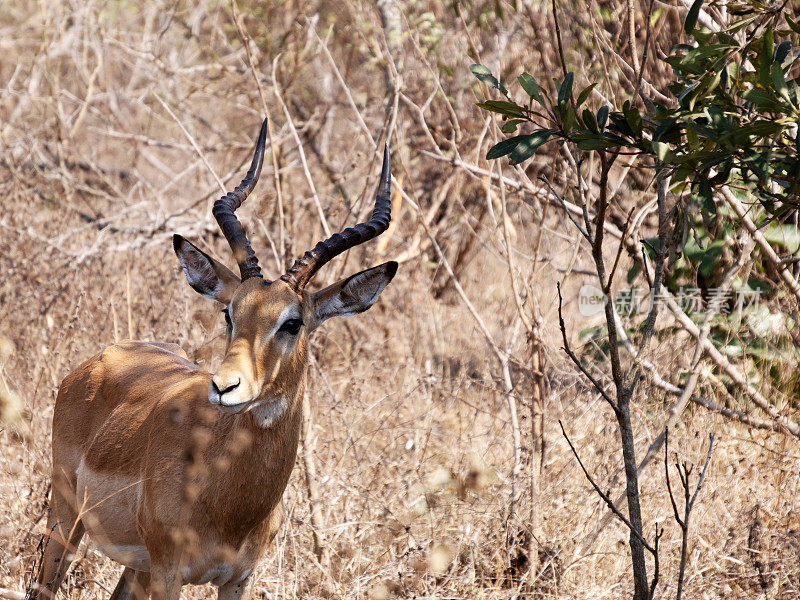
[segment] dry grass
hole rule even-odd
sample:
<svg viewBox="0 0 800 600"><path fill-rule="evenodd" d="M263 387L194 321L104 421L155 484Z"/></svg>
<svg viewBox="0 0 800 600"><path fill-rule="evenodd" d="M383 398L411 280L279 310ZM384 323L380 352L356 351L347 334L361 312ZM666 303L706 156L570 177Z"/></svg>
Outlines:
<svg viewBox="0 0 800 600"><path fill-rule="evenodd" d="M224 348L222 318L184 283L168 239L177 231L228 257L209 210L219 191L215 174L229 187L237 183L264 110L227 2L101 2L4 0L0 8L0 335L5 338L0 383L25 401L21 420L0 429L0 588L25 589L44 522L49 474L49 424L57 385L70 369L112 342L129 337L178 342L201 364L212 369ZM513 443L499 365L443 269L411 203L404 199L395 212L396 228L377 256L375 243L328 267L321 280L401 255L401 271L375 308L358 318L329 323L314 341L319 368L310 367L308 389L314 411L315 458L332 565L323 569L313 557L309 510L299 460L285 497L287 521L257 575L257 598L379 597L504 598L518 595L519 550L506 544ZM479 164L495 133L473 103L483 92L466 67L479 52L481 61L512 75L526 68L545 81L560 71L548 34L549 4L498 16L490 2L465 5L463 19L438 3L404 2L402 49L397 65L406 98L393 105L382 24L372 2L239 3L272 119L285 215L283 248L272 167L265 166L257 192L241 211L268 277L323 235L296 145L273 93L272 66L306 153L307 163L332 229L353 222L374 190L378 166L372 147L313 30L326 42L365 124L377 142L390 128L397 177L422 214L494 339L524 361L527 352L510 289L498 212L484 180L421 153L457 146L466 162ZM509 196L512 238L527 297L541 306L549 391L545 409L546 456L536 509L541 516L540 555L553 561L536 590L547 598L617 598L630 590L627 532L617 523L595 530L606 510L592 492L558 430L559 418L600 485L620 491L617 431L607 407L564 360L557 328L555 282L564 280L568 326L573 335L590 323L575 310L574 295L590 262L569 222L552 207L544 219L539 262L530 280L538 218L527 204ZM799 545L800 449L792 438L745 428L694 408L671 437L681 459L702 464L708 431L717 432L718 445L694 514L685 594L692 598L756 598L765 584L771 597L790 598L800 594ZM644 523L663 528L660 597L673 597L681 531L672 520L661 463L642 477ZM101 597L115 585L120 568L84 544L66 584L69 599ZM644 387L633 408L642 453L665 419L664 396ZM586 9L576 5L564 28L571 53L592 37ZM517 368L513 373L528 461L529 372ZM676 373L691 359L667 343L654 351L663 373ZM603 67L575 50L578 71L600 73ZM167 104L199 146L202 158L158 99ZM528 167L529 176L556 163L545 154ZM211 598L210 587L190 587L184 598ZM668 14L660 36L680 25ZM426 103L424 128L412 104ZM524 492L517 515L527 515L530 499ZM624 190L626 201L637 201L637 189Z"/></svg>

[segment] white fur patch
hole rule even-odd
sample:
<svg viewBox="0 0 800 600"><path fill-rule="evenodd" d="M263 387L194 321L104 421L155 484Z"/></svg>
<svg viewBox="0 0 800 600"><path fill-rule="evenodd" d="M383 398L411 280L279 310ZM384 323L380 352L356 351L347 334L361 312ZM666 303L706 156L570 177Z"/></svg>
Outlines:
<svg viewBox="0 0 800 600"><path fill-rule="evenodd" d="M76 502L84 507L85 515L83 519L88 535L99 550L113 560L136 570L149 570L150 557L136 530L136 510L142 494L142 481L137 477L121 476L108 473L98 473L86 466L82 458L76 471L77 483Z"/></svg>
<svg viewBox="0 0 800 600"><path fill-rule="evenodd" d="M288 407L288 403L284 397L272 398L255 403L247 411L254 410L254 416L259 427L263 428L267 428L274 424L286 411Z"/></svg>
<svg viewBox="0 0 800 600"><path fill-rule="evenodd" d="M192 583L199 585L210 583L219 586L227 584L231 579L233 575L233 568L231 565L223 564L211 568L196 581Z"/></svg>
<svg viewBox="0 0 800 600"><path fill-rule="evenodd" d="M234 581L230 583L237 584L241 583L249 577L252 571L252 569L247 569Z"/></svg>
<svg viewBox="0 0 800 600"><path fill-rule="evenodd" d="M277 320L273 329L267 334L266 339L271 339L282 325L286 321L292 319L302 319L300 307L295 305L290 305L285 308Z"/></svg>
<svg viewBox="0 0 800 600"><path fill-rule="evenodd" d="M104 544L102 545L93 540L95 544L102 553L113 560L132 569L140 571L147 571L150 567L150 556L145 546L122 545Z"/></svg>

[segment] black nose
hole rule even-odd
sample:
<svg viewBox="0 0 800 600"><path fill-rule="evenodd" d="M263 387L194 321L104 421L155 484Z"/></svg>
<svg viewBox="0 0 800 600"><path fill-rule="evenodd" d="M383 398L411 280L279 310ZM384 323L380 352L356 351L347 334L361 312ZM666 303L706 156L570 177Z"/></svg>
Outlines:
<svg viewBox="0 0 800 600"><path fill-rule="evenodd" d="M219 396L221 396L237 388L241 381L237 378L234 382L228 384L224 389L220 389L214 379L211 380L211 386L213 391Z"/></svg>

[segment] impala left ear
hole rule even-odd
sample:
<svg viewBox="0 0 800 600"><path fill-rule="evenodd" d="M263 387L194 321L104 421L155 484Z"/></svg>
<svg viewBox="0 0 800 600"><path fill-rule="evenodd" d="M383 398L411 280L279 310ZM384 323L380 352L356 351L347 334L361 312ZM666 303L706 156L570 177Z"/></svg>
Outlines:
<svg viewBox="0 0 800 600"><path fill-rule="evenodd" d="M313 330L329 318L336 316L350 316L366 311L375 303L382 292L392 279L397 271L398 263L394 261L390 261L381 265L362 271L310 295L312 311L311 323L307 323L309 330Z"/></svg>

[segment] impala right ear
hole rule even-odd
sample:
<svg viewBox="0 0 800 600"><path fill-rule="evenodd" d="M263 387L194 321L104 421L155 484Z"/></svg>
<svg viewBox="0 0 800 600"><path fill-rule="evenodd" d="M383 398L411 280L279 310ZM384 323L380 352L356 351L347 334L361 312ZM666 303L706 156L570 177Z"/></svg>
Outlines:
<svg viewBox="0 0 800 600"><path fill-rule="evenodd" d="M230 302L234 292L240 283L240 279L228 268L205 253L181 236L176 234L173 237L173 248L178 257L190 286L203 296L217 301L226 305Z"/></svg>

